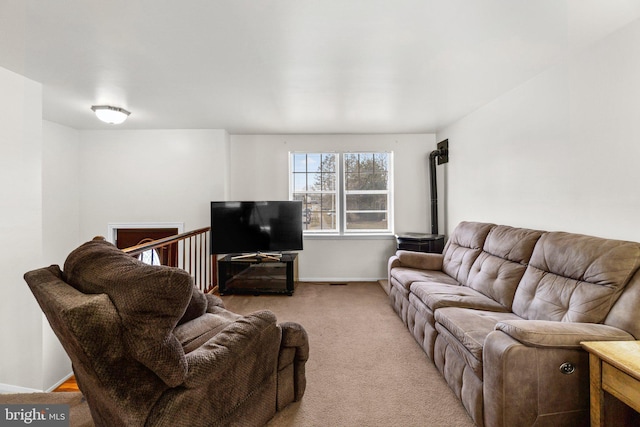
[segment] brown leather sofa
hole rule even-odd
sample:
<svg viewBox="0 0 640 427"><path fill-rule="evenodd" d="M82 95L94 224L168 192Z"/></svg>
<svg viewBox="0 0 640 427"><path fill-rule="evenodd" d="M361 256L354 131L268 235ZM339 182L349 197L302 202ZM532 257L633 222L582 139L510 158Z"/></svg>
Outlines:
<svg viewBox="0 0 640 427"><path fill-rule="evenodd" d="M192 276L181 269L159 266L149 266L126 254L102 239L94 239L73 251L68 257L62 271L55 265L25 273L25 279L70 358L79 387L88 402L95 426L261 426L286 405L302 398L305 390L305 363L308 357L308 341L304 327L292 322L277 324L274 314L265 310L242 316L225 310L221 299L194 288Z"/></svg>
<svg viewBox="0 0 640 427"><path fill-rule="evenodd" d="M577 426L589 424L589 355L579 346L582 341L629 340L640 339L640 243L612 240L563 232L549 232L476 222L462 222L454 230L441 254L398 251L389 261L388 267L391 304L461 401L476 425L489 427L540 426Z"/></svg>

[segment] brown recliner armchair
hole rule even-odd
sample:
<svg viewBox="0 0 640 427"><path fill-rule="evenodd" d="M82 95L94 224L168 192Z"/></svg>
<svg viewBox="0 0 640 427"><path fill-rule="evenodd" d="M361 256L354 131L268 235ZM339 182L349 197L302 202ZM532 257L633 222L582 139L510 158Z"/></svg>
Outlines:
<svg viewBox="0 0 640 427"><path fill-rule="evenodd" d="M227 311L220 299L197 289L188 273L177 268L149 266L124 253L103 239L95 239L82 245L69 255L62 271L55 265L25 273L25 279L70 358L79 387L86 398L96 426L262 426L279 410L302 397L306 386L305 365L308 355L308 340L304 327L292 322L277 324L274 314L265 310L243 316Z"/></svg>

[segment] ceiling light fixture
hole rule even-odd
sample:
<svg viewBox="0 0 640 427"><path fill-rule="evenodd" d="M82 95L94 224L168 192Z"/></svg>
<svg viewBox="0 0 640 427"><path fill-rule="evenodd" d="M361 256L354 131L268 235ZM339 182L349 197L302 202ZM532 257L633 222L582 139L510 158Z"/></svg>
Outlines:
<svg viewBox="0 0 640 427"><path fill-rule="evenodd" d="M102 121L106 123L113 124L120 124L124 122L130 114L130 112L122 108L105 105L98 106L92 106L91 108L95 113L98 118Z"/></svg>

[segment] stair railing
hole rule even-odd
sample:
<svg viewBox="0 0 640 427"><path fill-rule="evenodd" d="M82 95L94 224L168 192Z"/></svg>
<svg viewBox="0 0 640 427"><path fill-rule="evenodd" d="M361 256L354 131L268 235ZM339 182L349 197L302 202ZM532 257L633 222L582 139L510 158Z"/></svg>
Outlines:
<svg viewBox="0 0 640 427"><path fill-rule="evenodd" d="M209 253L210 226L200 229L156 240L151 241L127 248L123 249L124 252L136 257L142 258L143 254L151 250L151 255L157 251L168 251L169 264L177 264L169 266L181 268L186 271L194 278L194 282L197 287L204 292L211 292L214 288L214 278L216 274L215 263Z"/></svg>

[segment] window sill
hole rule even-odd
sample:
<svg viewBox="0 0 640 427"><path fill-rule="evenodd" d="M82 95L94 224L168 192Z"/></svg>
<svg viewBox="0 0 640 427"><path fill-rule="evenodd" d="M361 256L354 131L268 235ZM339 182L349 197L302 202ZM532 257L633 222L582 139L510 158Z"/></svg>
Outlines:
<svg viewBox="0 0 640 427"><path fill-rule="evenodd" d="M395 234L391 233L373 233L351 234L321 233L308 233L303 234L303 239L316 240L386 240L395 239Z"/></svg>

